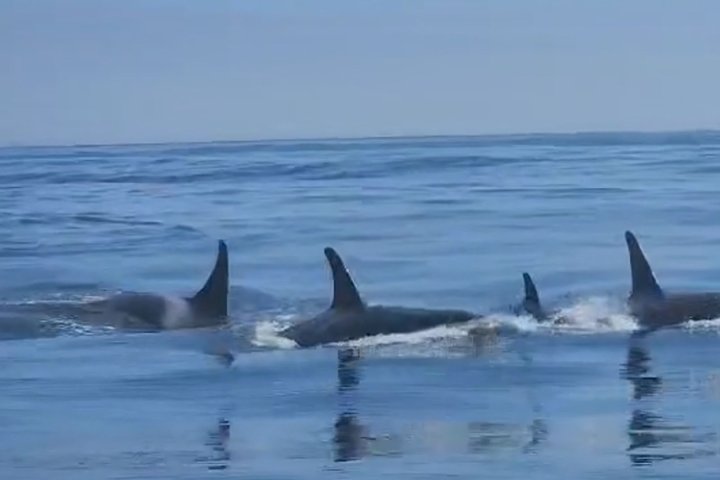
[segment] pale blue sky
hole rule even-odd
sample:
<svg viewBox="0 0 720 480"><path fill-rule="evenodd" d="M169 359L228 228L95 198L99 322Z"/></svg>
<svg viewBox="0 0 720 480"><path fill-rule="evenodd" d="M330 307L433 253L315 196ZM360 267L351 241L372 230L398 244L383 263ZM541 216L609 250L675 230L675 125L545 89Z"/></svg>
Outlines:
<svg viewBox="0 0 720 480"><path fill-rule="evenodd" d="M720 1L604 0L600 1L508 0L380 0L226 1L222 0L68 1L0 0L0 144L58 144L435 134L464 134L720 128Z"/></svg>

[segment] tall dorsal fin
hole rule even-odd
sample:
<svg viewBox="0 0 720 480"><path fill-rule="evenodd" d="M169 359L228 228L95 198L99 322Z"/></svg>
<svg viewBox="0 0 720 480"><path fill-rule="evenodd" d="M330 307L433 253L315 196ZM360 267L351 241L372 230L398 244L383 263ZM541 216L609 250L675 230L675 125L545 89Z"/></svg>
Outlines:
<svg viewBox="0 0 720 480"><path fill-rule="evenodd" d="M539 298L537 290L535 285L529 273L525 272L523 274L524 287L525 295L524 300L527 302L534 302L539 304Z"/></svg>
<svg viewBox="0 0 720 480"><path fill-rule="evenodd" d="M526 312L532 315L537 321L543 321L546 319L546 315L542 308L536 287L529 273L525 272L523 273L524 289L524 297L522 305Z"/></svg>
<svg viewBox="0 0 720 480"><path fill-rule="evenodd" d="M631 298L639 296L647 296L661 298L663 293L656 280L649 264L634 234L629 231L625 231L625 237L629 253L632 281L632 290L630 296Z"/></svg>
<svg viewBox="0 0 720 480"><path fill-rule="evenodd" d="M227 316L227 312L229 281L228 251L226 243L220 239L218 246L218 251L215 264L205 284L189 301L204 314L214 317L223 317Z"/></svg>
<svg viewBox="0 0 720 480"><path fill-rule="evenodd" d="M343 261L337 252L332 247L326 247L324 252L332 272L333 282L333 299L330 309L364 309L364 304L349 273L346 268Z"/></svg>

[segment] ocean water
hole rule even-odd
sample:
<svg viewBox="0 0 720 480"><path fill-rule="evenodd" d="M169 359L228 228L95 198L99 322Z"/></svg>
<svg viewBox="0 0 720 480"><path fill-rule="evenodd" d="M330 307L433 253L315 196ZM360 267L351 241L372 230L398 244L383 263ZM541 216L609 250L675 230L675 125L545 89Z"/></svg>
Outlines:
<svg viewBox="0 0 720 480"><path fill-rule="evenodd" d="M690 133L467 137L24 148L0 148L0 479L380 478L717 478L720 424L720 321L714 319L636 339L623 303L631 282L623 234L629 228L637 234L664 288L720 291L720 209L716 200L720 174L720 133ZM303 350L278 337L277 329L327 307L331 288L322 248L332 245L342 254L367 302L472 309L500 327L496 335L479 339L468 334L469 326L442 327L412 334L383 336ZM51 313L46 305L81 302L121 290L190 294L200 287L214 260L216 240L225 239L230 247L232 328L133 334ZM523 270L533 274L544 302L574 319L573 325L549 327L510 312L521 296ZM229 351L236 357L231 364L218 354Z"/></svg>

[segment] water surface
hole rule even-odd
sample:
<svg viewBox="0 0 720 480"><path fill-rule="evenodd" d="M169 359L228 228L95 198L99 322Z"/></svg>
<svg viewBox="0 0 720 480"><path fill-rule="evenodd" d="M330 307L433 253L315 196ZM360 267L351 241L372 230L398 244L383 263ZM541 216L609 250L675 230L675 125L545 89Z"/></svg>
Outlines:
<svg viewBox="0 0 720 480"><path fill-rule="evenodd" d="M720 290L720 235L716 191L720 176L720 134L700 133L435 138L16 148L0 149L0 366L0 473L12 479L273 478L377 478L382 475L404 478L716 478L720 427L719 321L709 321L639 339L630 336L636 325L622 307L630 283L623 231L633 229L646 251L662 286L669 289ZM486 314L508 332L480 341L469 336L466 325L370 339L308 350L297 349L275 336L278 328L328 305L331 284L321 249L330 244L343 255L366 301L414 306L466 308ZM121 332L60 316L32 314L52 302L77 302L125 289L190 294L200 287L212 264L218 237L230 247L233 329L144 334ZM532 272L544 301L577 319L574 326L551 328L508 313L521 294L521 271ZM212 354L229 349L236 355L231 366ZM342 353L351 346L359 358Z"/></svg>

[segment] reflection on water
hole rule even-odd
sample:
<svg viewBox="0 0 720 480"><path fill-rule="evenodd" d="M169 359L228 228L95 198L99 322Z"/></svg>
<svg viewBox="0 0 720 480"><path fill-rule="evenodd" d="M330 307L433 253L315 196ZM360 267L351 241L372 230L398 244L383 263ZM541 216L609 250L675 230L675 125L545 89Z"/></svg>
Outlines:
<svg viewBox="0 0 720 480"><path fill-rule="evenodd" d="M343 462L361 459L368 454L367 442L373 439L366 436L366 428L359 423L355 414L348 412L341 412L335 423L335 434L333 438L335 446L335 456L334 458L336 462Z"/></svg>
<svg viewBox="0 0 720 480"><path fill-rule="evenodd" d="M523 453L532 453L547 437L547 426L543 420L535 420L527 427L502 423L480 422L469 422L467 430L467 452L478 454L489 453L497 449L520 446ZM531 438L523 443L523 438L528 432Z"/></svg>
<svg viewBox="0 0 720 480"><path fill-rule="evenodd" d="M340 393L353 390L359 385L360 379L358 365L360 358L360 354L358 350L351 348L338 350L338 365L337 369L338 381L338 389Z"/></svg>
<svg viewBox="0 0 720 480"><path fill-rule="evenodd" d="M548 429L546 423L541 419L534 419L529 426L496 422L472 421L466 423L426 422L407 426L401 432L373 435L366 426L361 423L352 396L359 386L361 377L359 368L361 357L357 350L347 349L338 351L338 389L341 407L340 412L335 421L333 440L335 462L344 462L358 460L370 456L385 456L398 455L415 452L488 454L503 448L518 448L524 453L532 453L547 439Z"/></svg>
<svg viewBox="0 0 720 480"><path fill-rule="evenodd" d="M523 453L532 453L547 439L548 433L548 428L546 422L541 419L536 419L530 424L529 429L531 437L527 444L523 448Z"/></svg>
<svg viewBox="0 0 720 480"><path fill-rule="evenodd" d="M334 424L335 432L333 439L335 447L335 454L334 458L336 462L343 462L357 460L368 454L367 441L373 440L366 435L366 427L360 424L357 418L357 413L352 400L347 398L359 386L360 374L358 366L360 359L359 351L352 348L338 350L338 365L337 369L338 387L342 408Z"/></svg>
<svg viewBox="0 0 720 480"><path fill-rule="evenodd" d="M230 420L220 417L217 424L208 434L205 445L210 447L212 453L206 460L209 470L224 470L228 468L231 457L228 447L230 436Z"/></svg>
<svg viewBox="0 0 720 480"><path fill-rule="evenodd" d="M632 413L628 429L630 444L628 448L629 455L632 463L637 466L649 465L661 460L680 459L688 459L709 454L710 452L697 449L693 446L712 440L712 435L703 437L693 432L692 427L671 425L661 417L652 413L636 409ZM671 446L675 448L688 448L687 452L675 452L666 453L662 451ZM660 450L656 453L636 453L636 450Z"/></svg>
<svg viewBox="0 0 720 480"><path fill-rule="evenodd" d="M707 449L697 448L714 439L714 435L698 435L691 426L673 425L659 414L649 410L643 401L655 396L661 391L662 381L660 377L652 374L650 365L651 357L639 337L632 337L629 344L627 360L622 368L625 378L633 385L633 399L638 403L632 411L627 431L629 442L627 450L631 463L636 466L647 466L662 460L681 460L715 454Z"/></svg>
<svg viewBox="0 0 720 480"><path fill-rule="evenodd" d="M633 389L633 398L637 400L655 395L661 387L662 383L660 377L651 375L649 363L651 359L647 351L636 338L631 341L628 349L627 360L624 366L624 377L631 382Z"/></svg>

